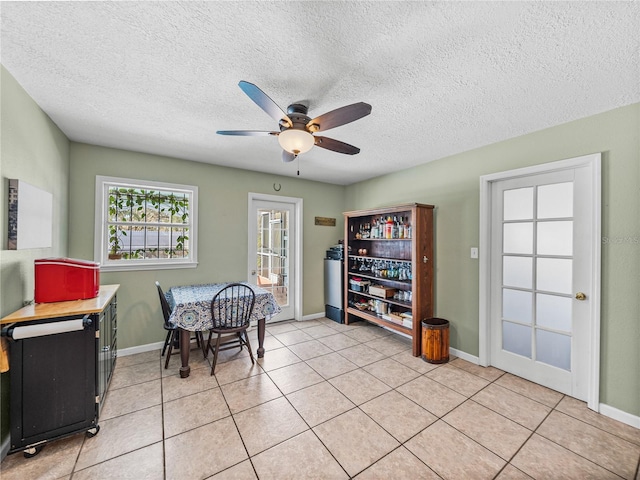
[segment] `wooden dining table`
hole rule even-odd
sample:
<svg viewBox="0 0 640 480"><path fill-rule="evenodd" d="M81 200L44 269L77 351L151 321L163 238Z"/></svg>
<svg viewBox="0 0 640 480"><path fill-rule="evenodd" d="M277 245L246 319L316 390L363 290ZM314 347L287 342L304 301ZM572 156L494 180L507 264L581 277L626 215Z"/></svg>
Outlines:
<svg viewBox="0 0 640 480"><path fill-rule="evenodd" d="M204 284L180 286L172 286L167 293L167 299L172 310L169 321L173 325L180 328L180 345L189 345L192 331L208 331L213 325L211 306L212 300L218 292L230 283L216 283L214 284ZM263 358L265 351L263 346L265 331L265 322L282 310L273 295L265 289L249 283L241 282L250 287L255 294L255 304L250 318L251 322L257 322L258 332L258 345L257 354L258 358ZM188 377L190 373L189 361L190 349L186 348L180 348L181 363L180 374L182 378Z"/></svg>

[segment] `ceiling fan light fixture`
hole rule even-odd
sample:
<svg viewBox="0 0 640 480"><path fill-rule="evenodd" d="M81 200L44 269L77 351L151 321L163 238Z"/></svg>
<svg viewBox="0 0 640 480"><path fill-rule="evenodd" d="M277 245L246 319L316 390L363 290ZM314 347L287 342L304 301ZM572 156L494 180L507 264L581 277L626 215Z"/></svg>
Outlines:
<svg viewBox="0 0 640 480"><path fill-rule="evenodd" d="M315 140L312 134L304 130L294 129L288 129L281 132L278 136L278 140L281 147L286 151L296 155L305 153L311 149L315 143Z"/></svg>

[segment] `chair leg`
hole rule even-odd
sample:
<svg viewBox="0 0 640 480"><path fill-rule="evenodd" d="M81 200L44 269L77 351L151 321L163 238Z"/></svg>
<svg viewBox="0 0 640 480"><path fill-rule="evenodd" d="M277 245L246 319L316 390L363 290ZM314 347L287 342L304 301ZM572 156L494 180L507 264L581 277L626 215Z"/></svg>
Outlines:
<svg viewBox="0 0 640 480"><path fill-rule="evenodd" d="M197 331L196 334L198 338L199 336L199 345L203 353L203 358L206 359L207 357L207 350L203 335L201 331Z"/></svg>
<svg viewBox="0 0 640 480"><path fill-rule="evenodd" d="M211 375L215 375L215 369L217 361L219 349L220 347L221 334L218 333L216 341L216 345L214 353L213 363L212 364Z"/></svg>
<svg viewBox="0 0 640 480"><path fill-rule="evenodd" d="M171 331L171 336L166 357L165 364L164 368L167 369L172 353L174 343L176 340L177 335L178 337L178 330L177 329Z"/></svg>
<svg viewBox="0 0 640 480"><path fill-rule="evenodd" d="M253 356L250 342L248 334L246 330L245 329L244 334L247 348L249 352L252 363L253 364L255 364L255 361Z"/></svg>
<svg viewBox="0 0 640 480"><path fill-rule="evenodd" d="M168 330L167 333L164 344L161 356L164 356L171 338L172 332L172 330Z"/></svg>
<svg viewBox="0 0 640 480"><path fill-rule="evenodd" d="M212 332L209 332L209 333L206 346L205 347L205 359L208 358L208 353L210 349L211 351L211 344L210 344L212 336Z"/></svg>

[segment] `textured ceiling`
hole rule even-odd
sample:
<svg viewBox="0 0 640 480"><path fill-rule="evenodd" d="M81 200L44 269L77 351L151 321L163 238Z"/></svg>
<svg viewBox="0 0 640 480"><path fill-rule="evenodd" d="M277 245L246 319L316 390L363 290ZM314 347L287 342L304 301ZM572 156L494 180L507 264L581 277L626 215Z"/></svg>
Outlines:
<svg viewBox="0 0 640 480"><path fill-rule="evenodd" d="M71 140L295 177L299 162L300 177L339 184L348 184L640 101L640 5L635 2L274 2L1 2L1 63ZM374 106L370 116L327 132L328 136L362 148L358 156L343 155L315 147L292 164L283 164L276 137L227 137L214 134L219 129L275 130L276 124L236 86L242 79L256 84L284 109L293 102L308 103L310 117L362 100Z"/></svg>

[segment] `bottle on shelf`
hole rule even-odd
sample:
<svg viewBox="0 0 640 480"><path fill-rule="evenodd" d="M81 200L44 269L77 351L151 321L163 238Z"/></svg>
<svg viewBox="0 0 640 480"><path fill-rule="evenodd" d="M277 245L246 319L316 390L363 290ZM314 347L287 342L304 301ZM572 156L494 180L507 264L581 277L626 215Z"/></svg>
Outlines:
<svg viewBox="0 0 640 480"><path fill-rule="evenodd" d="M389 215L386 222L385 227L385 239L391 239L392 237L393 225L393 221L390 215Z"/></svg>
<svg viewBox="0 0 640 480"><path fill-rule="evenodd" d="M431 262L423 262L423 257L431 258L433 249L433 205L410 204L389 208L378 208L365 211L345 212L345 237L349 243L345 248L351 249L345 280L349 287L344 293L345 323L350 324L353 320L361 319L410 336L412 340L412 354L419 357L421 350L421 334L419 322L412 320L432 317L432 281L415 281L423 278L430 279L433 275ZM358 287L356 280L361 283L370 282L371 288ZM354 236L362 224L362 234ZM417 228L415 238L412 231L414 224ZM364 254L366 249L371 255Z"/></svg>

